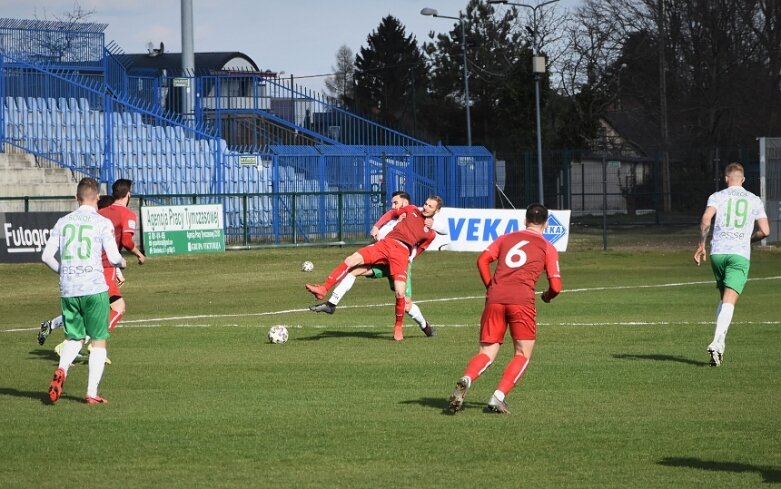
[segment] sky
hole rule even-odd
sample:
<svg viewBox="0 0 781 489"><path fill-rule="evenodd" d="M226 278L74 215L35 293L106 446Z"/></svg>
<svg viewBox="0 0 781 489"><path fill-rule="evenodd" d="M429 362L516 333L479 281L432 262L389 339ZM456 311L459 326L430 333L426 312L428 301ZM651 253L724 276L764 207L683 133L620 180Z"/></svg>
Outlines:
<svg viewBox="0 0 781 489"><path fill-rule="evenodd" d="M193 0L194 52L240 51L252 58L260 69L281 73L283 77L295 77L296 82L318 91L322 90L324 77L319 75L331 73L335 64L335 55L340 46L347 45L356 55L385 16L392 15L401 21L407 33L415 36L419 44L429 41L428 33L433 30L438 33L450 31L457 21L420 15L420 10L425 7L436 8L441 15L457 17L460 9L465 9L468 0ZM108 24L105 34L106 42L114 41L127 53L145 53L148 41L158 46L163 41L166 52L181 52L181 27L180 0L77 0L83 10L94 10L88 21ZM4 18L53 20L75 10L74 0L0 0L0 16ZM576 0L560 0L561 9L571 8L580 2ZM537 0L527 0L519 3L538 4Z"/></svg>

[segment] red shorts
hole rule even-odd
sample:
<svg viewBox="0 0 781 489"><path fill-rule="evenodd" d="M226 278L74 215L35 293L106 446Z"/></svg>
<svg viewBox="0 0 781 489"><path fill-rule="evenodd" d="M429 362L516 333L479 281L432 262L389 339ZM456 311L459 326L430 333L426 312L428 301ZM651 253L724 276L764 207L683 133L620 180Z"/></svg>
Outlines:
<svg viewBox="0 0 781 489"><path fill-rule="evenodd" d="M405 245L394 239L388 238L371 245L362 248L357 251L363 258L364 264L368 265L381 264L388 264L390 275L395 280L406 282L410 251Z"/></svg>
<svg viewBox="0 0 781 489"><path fill-rule="evenodd" d="M501 304L487 303L482 314L480 338L480 343L495 343L502 344L504 340L508 326L513 340L536 340L536 309L533 305Z"/></svg>
<svg viewBox="0 0 781 489"><path fill-rule="evenodd" d="M108 291L109 298L121 298L122 296L120 289L117 283L116 268L112 267L104 267L104 276L107 284L109 288Z"/></svg>

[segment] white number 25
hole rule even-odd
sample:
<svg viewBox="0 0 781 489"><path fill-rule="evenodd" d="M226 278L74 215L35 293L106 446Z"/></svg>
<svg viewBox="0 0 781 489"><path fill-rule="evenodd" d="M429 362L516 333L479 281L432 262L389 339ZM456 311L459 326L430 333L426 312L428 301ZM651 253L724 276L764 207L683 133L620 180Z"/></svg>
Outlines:
<svg viewBox="0 0 781 489"><path fill-rule="evenodd" d="M524 240L519 242L510 249L505 256L505 265L510 268L520 268L526 263L527 259L527 255L522 249L525 245L529 244L529 241Z"/></svg>

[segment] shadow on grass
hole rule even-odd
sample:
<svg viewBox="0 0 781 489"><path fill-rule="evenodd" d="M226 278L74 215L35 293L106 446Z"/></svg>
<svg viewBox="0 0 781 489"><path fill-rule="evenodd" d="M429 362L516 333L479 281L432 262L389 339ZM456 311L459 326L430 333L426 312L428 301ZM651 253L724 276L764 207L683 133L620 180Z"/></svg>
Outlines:
<svg viewBox="0 0 781 489"><path fill-rule="evenodd" d="M449 402L447 397L441 398L423 398L412 400L400 401L400 404L415 404L439 410L445 415L451 416L454 414L449 411ZM462 410L479 409L485 409L487 404L478 402L469 402L464 402Z"/></svg>
<svg viewBox="0 0 781 489"><path fill-rule="evenodd" d="M763 482L768 483L781 483L781 468L755 465L731 462L723 462L703 460L695 458L668 457L661 460L657 463L664 466L692 468L711 471L730 472L742 473L751 472L759 473L763 478Z"/></svg>
<svg viewBox="0 0 781 489"><path fill-rule="evenodd" d="M39 348L34 350L30 351L30 355L38 357L42 359L55 361L53 362L57 363L59 361L59 357L53 349L45 348Z"/></svg>
<svg viewBox="0 0 781 489"><path fill-rule="evenodd" d="M48 391L21 391L13 388L9 388L0 388L0 396L7 396L40 400L42 404L51 404L48 393ZM84 402L83 398L69 395L62 395L59 400L74 400L80 402Z"/></svg>
<svg viewBox="0 0 781 489"><path fill-rule="evenodd" d="M709 366L709 362L696 360L680 356L667 355L661 354L614 354L613 357L618 359L637 360L641 360L662 361L682 363L684 364L702 367Z"/></svg>
<svg viewBox="0 0 781 489"><path fill-rule="evenodd" d="M297 338L294 340L299 341L314 341L326 339L355 338L378 339L394 341L390 333L384 332L354 331L347 331L335 330L331 331L325 330L316 335Z"/></svg>

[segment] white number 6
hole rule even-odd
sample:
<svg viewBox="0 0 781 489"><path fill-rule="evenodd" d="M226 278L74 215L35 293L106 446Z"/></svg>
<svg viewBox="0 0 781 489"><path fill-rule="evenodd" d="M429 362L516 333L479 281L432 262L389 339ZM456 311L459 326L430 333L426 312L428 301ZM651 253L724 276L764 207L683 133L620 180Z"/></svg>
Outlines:
<svg viewBox="0 0 781 489"><path fill-rule="evenodd" d="M508 251L505 257L505 265L510 268L520 268L526 263L527 259L527 255L521 248L528 244L529 241L524 240L519 242L511 248Z"/></svg>

